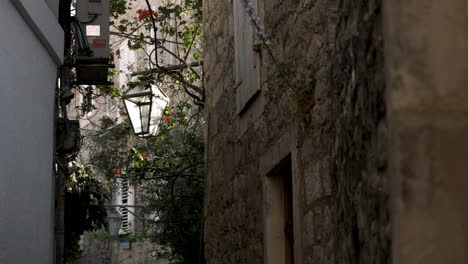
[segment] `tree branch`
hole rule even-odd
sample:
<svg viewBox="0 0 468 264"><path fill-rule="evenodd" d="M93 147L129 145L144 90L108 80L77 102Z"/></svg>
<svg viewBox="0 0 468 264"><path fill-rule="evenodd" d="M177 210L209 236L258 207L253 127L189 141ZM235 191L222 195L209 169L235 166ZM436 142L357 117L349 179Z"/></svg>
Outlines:
<svg viewBox="0 0 468 264"><path fill-rule="evenodd" d="M170 54L178 60L183 64L186 64L186 61L181 58L176 54L171 51L163 46L161 46L161 50L162 49ZM188 67L190 71L196 75L197 75L198 78L200 78L199 74L194 70L190 67Z"/></svg>
<svg viewBox="0 0 468 264"><path fill-rule="evenodd" d="M135 39L137 39L141 40L141 36L139 35L135 35L130 33L118 32L114 31L110 31L110 34L113 35ZM152 38L151 36L145 36L142 38L147 39L148 39L152 42L144 41L144 42L148 44L153 44L153 42L159 41L177 44L181 45L184 44L184 43L173 41L165 39Z"/></svg>
<svg viewBox="0 0 468 264"><path fill-rule="evenodd" d="M132 73L131 76L144 75L148 75L158 73L163 73L184 69L191 67L203 66L203 61L198 61L188 64L177 64L173 65L161 66L157 68L143 71L137 72Z"/></svg>
<svg viewBox="0 0 468 264"><path fill-rule="evenodd" d="M154 18L153 11L149 2L149 0L145 0L146 3L149 11L151 20L152 22L154 34L154 39L155 39L154 43L155 45L155 49L157 49L157 30L156 23ZM159 67L158 58L158 54L159 53L155 52L155 57L156 67Z"/></svg>

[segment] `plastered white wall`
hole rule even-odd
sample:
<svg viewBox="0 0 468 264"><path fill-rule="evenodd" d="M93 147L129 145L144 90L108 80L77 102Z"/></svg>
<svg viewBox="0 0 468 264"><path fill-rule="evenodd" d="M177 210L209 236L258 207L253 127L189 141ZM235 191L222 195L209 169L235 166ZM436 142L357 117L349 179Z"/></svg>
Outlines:
<svg viewBox="0 0 468 264"><path fill-rule="evenodd" d="M19 11L15 1L0 1L0 51L0 111L2 123L0 131L0 264L45 263L53 263L53 215L54 211L53 188L54 184L53 167L53 157L54 97L57 69L61 61L52 55L55 51L59 57L63 51L63 43L57 43L63 35L58 24L48 25L49 20L56 24L56 18L43 20L43 25L35 27ZM30 17L54 16L45 1L37 1L34 5L34 14ZM43 36L52 36L58 40L52 41L48 47L40 37L41 33L34 31L45 26L49 29ZM42 10L46 10L45 14L37 13Z"/></svg>

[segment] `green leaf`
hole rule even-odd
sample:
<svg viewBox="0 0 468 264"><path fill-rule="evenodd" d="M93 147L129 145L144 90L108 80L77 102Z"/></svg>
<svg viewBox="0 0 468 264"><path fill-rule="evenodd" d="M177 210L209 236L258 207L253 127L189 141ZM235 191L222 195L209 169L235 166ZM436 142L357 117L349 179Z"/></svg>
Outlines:
<svg viewBox="0 0 468 264"><path fill-rule="evenodd" d="M202 54L198 52L197 52L193 54L193 58L196 60L201 60L202 56Z"/></svg>

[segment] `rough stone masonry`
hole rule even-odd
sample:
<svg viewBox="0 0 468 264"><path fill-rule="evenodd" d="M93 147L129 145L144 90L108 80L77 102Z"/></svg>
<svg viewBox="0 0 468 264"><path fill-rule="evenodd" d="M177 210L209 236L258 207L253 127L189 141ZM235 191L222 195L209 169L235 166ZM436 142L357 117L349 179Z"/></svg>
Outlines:
<svg viewBox="0 0 468 264"><path fill-rule="evenodd" d="M271 201L272 173L288 159L292 181L293 241L293 263L462 263L467 260L468 220L467 210L468 158L468 63L466 57L468 46L468 10L464 0L441 1L321 0L257 0L256 9L271 40L272 59L265 47L258 50L258 39L252 43L256 50L258 91L241 110L235 108L239 85L236 81L236 57L243 52L235 49L236 10L232 0L204 0L205 55L205 83L207 91L207 160L208 168L205 213L205 252L207 263L289 263L273 259L276 253L269 249L274 242L270 213L283 205Z"/></svg>

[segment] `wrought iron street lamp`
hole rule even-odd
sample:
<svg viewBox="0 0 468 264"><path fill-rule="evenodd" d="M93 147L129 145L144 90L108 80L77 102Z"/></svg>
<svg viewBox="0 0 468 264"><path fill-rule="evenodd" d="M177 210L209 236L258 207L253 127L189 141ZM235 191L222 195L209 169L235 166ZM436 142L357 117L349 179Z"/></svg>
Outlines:
<svg viewBox="0 0 468 264"><path fill-rule="evenodd" d="M123 97L124 103L131 122L134 134L141 137L153 136L157 135L162 117L169 101L168 97L156 86L152 85L148 88L143 85L137 85L136 87L128 91Z"/></svg>
<svg viewBox="0 0 468 264"><path fill-rule="evenodd" d="M122 220L122 216L113 208L112 208L107 211L108 217L107 215L109 225L108 228L109 235L112 237L114 237L118 236Z"/></svg>
<svg viewBox="0 0 468 264"><path fill-rule="evenodd" d="M112 237L117 237L121 228L123 216L122 218L121 214L115 209L119 207L119 210L123 208L135 208L140 207L142 206L132 205L116 205L108 204L110 205L106 205L107 209L108 231L109 235ZM135 214L130 211L127 211L136 217L137 217Z"/></svg>

